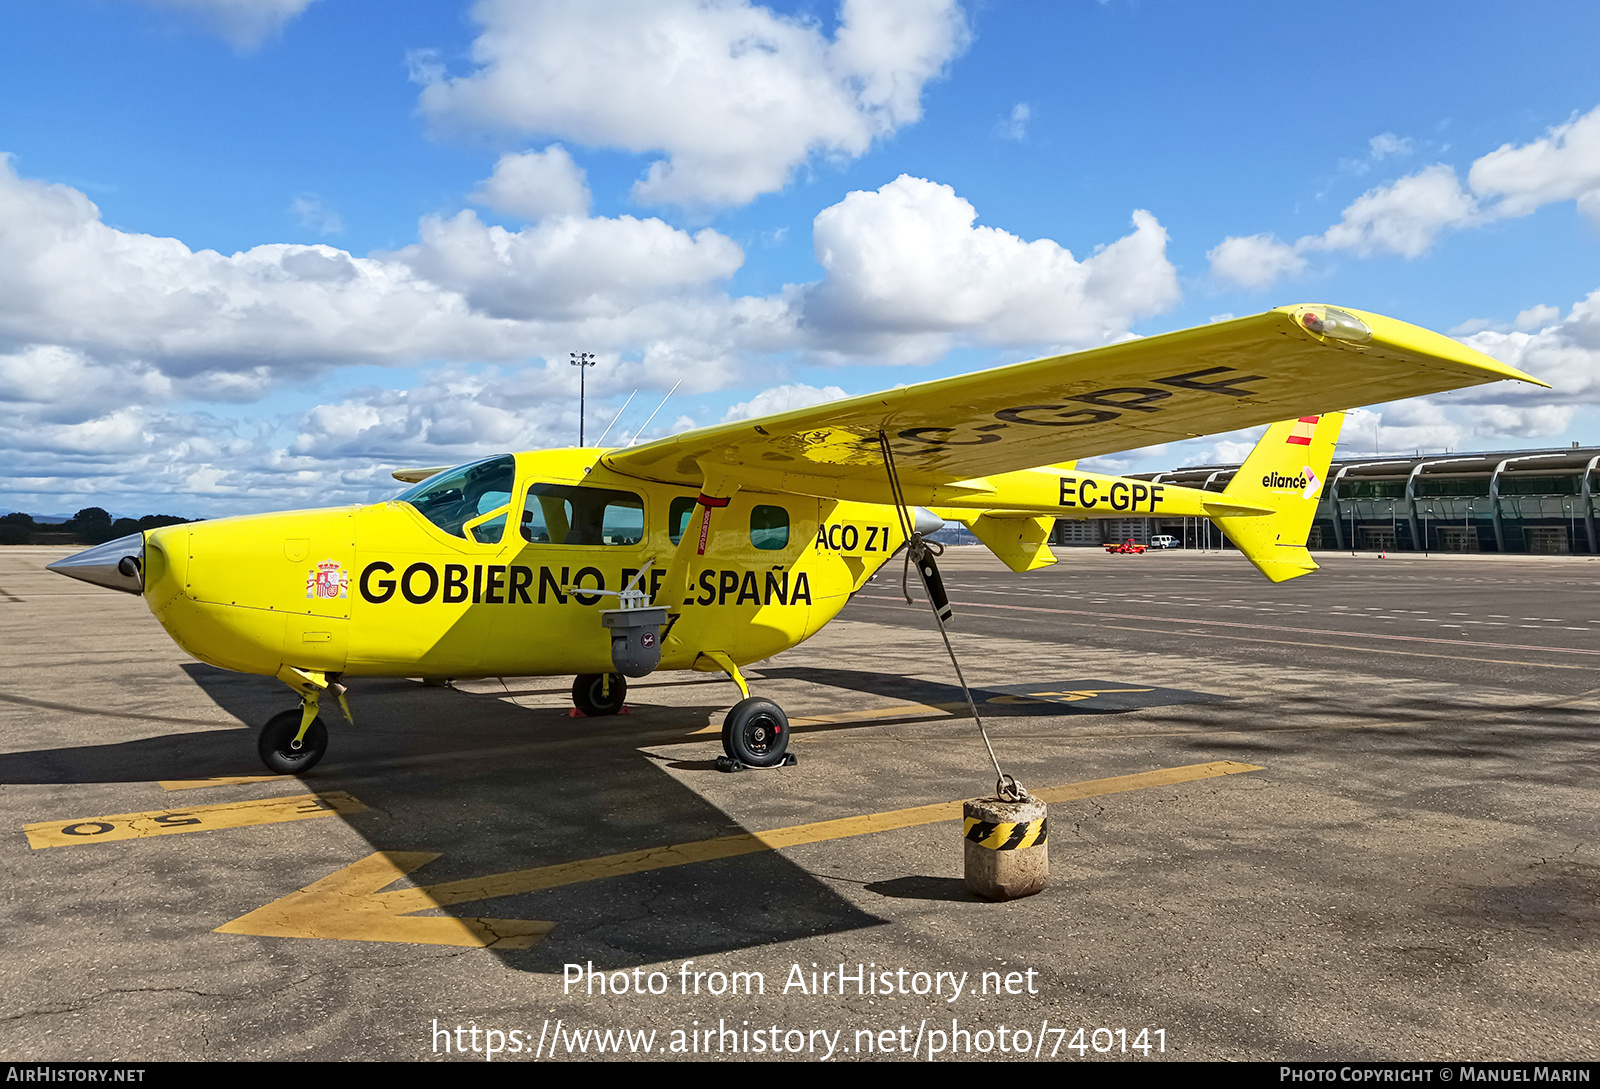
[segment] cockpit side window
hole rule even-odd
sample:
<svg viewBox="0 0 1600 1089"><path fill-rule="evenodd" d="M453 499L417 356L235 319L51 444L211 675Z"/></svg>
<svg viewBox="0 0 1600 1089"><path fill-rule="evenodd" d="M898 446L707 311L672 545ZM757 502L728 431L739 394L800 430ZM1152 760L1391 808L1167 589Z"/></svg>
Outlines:
<svg viewBox="0 0 1600 1089"><path fill-rule="evenodd" d="M633 493L588 487L551 484L534 484L529 490L522 517L522 533L525 541L536 544L581 545L638 545L644 534L644 506L639 496Z"/></svg>
<svg viewBox="0 0 1600 1089"><path fill-rule="evenodd" d="M395 497L396 501L408 503L446 534L467 538L470 524L472 538L482 543L496 543L501 536L514 485L516 466L512 455L501 455L437 474Z"/></svg>

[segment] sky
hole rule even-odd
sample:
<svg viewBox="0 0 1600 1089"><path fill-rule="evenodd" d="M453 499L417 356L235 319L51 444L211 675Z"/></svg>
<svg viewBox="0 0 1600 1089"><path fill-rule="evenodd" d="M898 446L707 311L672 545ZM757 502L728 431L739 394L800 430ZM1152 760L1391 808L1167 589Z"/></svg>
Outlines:
<svg viewBox="0 0 1600 1089"><path fill-rule="evenodd" d="M1591 3L1197 3L985 0L698 0L6 0L0 17L0 510L212 516L379 500L400 490L390 471L578 442L580 372L570 355L587 351L585 437L611 445L1308 301L1354 306L1439 330L1552 383L1551 391L1498 385L1358 410L1347 419L1342 455L1600 445L1600 8ZM1251 431L1097 458L1101 471L1155 470L1242 458Z"/></svg>

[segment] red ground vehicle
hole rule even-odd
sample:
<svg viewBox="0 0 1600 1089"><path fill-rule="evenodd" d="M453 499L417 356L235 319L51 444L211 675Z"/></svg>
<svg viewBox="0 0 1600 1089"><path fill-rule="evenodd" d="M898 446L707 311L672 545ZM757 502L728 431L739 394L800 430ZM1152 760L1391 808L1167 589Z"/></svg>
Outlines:
<svg viewBox="0 0 1600 1089"><path fill-rule="evenodd" d="M1108 554L1143 554L1146 550L1146 546L1138 544L1131 538L1127 538L1123 544L1119 545L1107 543L1105 547Z"/></svg>

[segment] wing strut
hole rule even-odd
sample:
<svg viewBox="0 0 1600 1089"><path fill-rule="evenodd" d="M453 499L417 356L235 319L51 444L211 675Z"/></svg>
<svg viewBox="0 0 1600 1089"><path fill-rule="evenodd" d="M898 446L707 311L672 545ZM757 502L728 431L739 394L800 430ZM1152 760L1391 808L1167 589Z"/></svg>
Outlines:
<svg viewBox="0 0 1600 1089"><path fill-rule="evenodd" d="M948 636L945 622L953 613L934 559L937 553L915 528L915 523L904 497L888 436L880 430L878 436L896 512L906 542L907 566L915 563L943 641L963 689L967 702L997 774L996 795L1000 798L1016 802L1028 800L1030 795L1017 780L1002 770ZM908 604L912 603L903 578L902 588Z"/></svg>

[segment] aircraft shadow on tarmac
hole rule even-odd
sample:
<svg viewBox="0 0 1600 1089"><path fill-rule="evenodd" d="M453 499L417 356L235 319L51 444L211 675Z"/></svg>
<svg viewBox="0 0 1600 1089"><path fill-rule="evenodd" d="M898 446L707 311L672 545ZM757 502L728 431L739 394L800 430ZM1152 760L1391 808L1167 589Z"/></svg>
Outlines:
<svg viewBox="0 0 1600 1089"><path fill-rule="evenodd" d="M368 809L338 817L374 851L425 851L441 856L409 875L417 886L456 881L651 848L735 836L750 830L668 774L641 746L688 740L722 704L662 707L635 701L633 715L604 719L570 719L565 707L523 707L498 697L398 680L362 679L352 688L357 727L331 720L332 746L322 763L290 787L319 792L348 791ZM455 917L544 920L557 924L549 936L527 949L491 949L519 970L558 974L566 962L593 963L599 970L686 959L882 925L888 920L862 910L773 850L579 882L469 902L444 909ZM186 672L222 708L252 729L185 731L123 743L0 754L0 783L126 783L264 773L256 759L254 725L286 707L285 693L278 683L190 663ZM269 892L252 909L330 875L326 864L307 867L260 846L258 860L241 864L265 876ZM171 793L155 809L234 801L209 790ZM240 913L225 907L215 926ZM77 850L116 850L110 842ZM265 943L300 939L244 938Z"/></svg>

